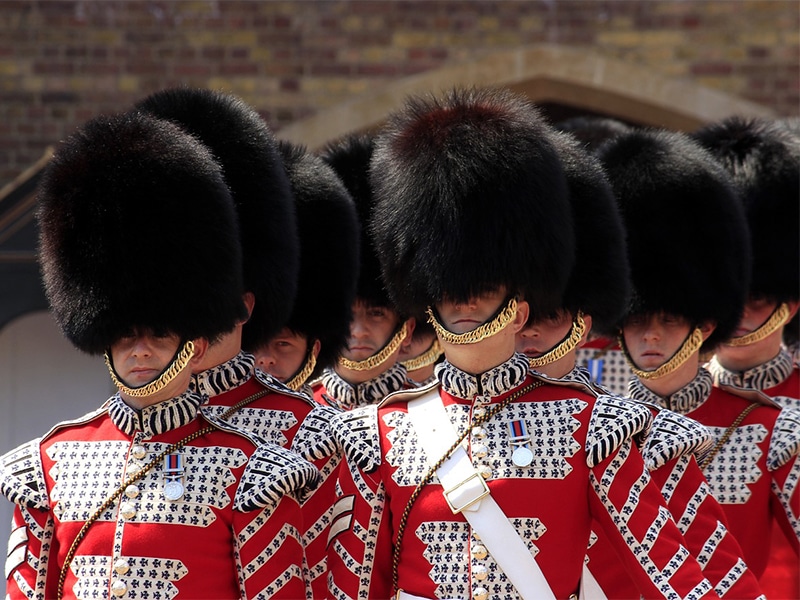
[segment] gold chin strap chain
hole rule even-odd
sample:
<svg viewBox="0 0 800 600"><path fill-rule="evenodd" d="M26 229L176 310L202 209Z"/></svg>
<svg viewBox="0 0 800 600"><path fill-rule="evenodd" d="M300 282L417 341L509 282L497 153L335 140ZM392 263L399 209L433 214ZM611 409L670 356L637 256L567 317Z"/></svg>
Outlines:
<svg viewBox="0 0 800 600"><path fill-rule="evenodd" d="M509 300L506 306L492 321L485 323L470 331L459 334L454 333L444 328L438 320L434 312L431 307L427 307L428 322L431 323L440 340L450 344L459 345L473 344L497 334L512 322L516 315L518 303L517 298L514 297Z"/></svg>
<svg viewBox="0 0 800 600"><path fill-rule="evenodd" d="M428 350L416 357L402 362L401 363L407 370L409 372L420 369L435 363L443 353L441 346L437 338L433 342Z"/></svg>
<svg viewBox="0 0 800 600"><path fill-rule="evenodd" d="M120 380L117 375L108 352L104 354L105 362L110 374L112 381L119 391L130 397L139 398L151 396L161 391L171 382L176 378L181 371L186 368L194 353L194 344L191 340L186 342L181 350L170 364L157 379L140 387L134 388L129 387Z"/></svg>
<svg viewBox="0 0 800 600"><path fill-rule="evenodd" d="M764 339L776 331L788 321L790 314L789 306L785 303L783 303L776 308L766 322L757 329L743 336L732 338L724 344L732 347L740 347L750 345L760 341Z"/></svg>
<svg viewBox="0 0 800 600"><path fill-rule="evenodd" d="M711 463L722 447L728 440L732 434L742 422L747 415L758 406L758 403L750 403L726 430L714 447L704 459L700 466L701 471L704 471Z"/></svg>
<svg viewBox="0 0 800 600"><path fill-rule="evenodd" d="M408 326L407 320L398 331L386 345L377 353L361 361L356 361L348 359L340 355L337 362L341 367L355 371L366 371L374 369L386 362L389 358L400 346L407 336Z"/></svg>
<svg viewBox="0 0 800 600"><path fill-rule="evenodd" d="M392 568L392 575L393 593L399 593L398 580L398 572L401 544L407 524L408 518L412 508L425 486L430 480L438 469L450 456L463 441L473 428L486 422L510 403L542 385L542 381L536 381L510 395L502 401L490 408L482 415L474 420L435 464L429 468L423 479L419 482L409 498L399 522L397 539L393 547Z"/></svg>
<svg viewBox="0 0 800 600"><path fill-rule="evenodd" d="M98 520L103 513L119 498L127 487L139 480L161 462L166 455L173 453L192 441L216 429L212 424L199 430L170 445L160 453L139 471L124 481L101 505L82 526L70 547L60 571L57 590L57 599L62 600L67 573L80 543L87 533L91 525ZM223 421L243 406L267 394L270 390L264 389L244 399L225 411L219 418Z"/></svg>
<svg viewBox="0 0 800 600"><path fill-rule="evenodd" d="M567 337L552 349L541 356L529 359L529 363L532 368L541 367L556 362L565 356L572 350L576 348L586 331L586 325L583 317L583 313L579 311L572 323L571 330Z"/></svg>
<svg viewBox="0 0 800 600"><path fill-rule="evenodd" d="M310 347L309 351L303 366L299 372L290 380L284 385L295 391L299 390L312 374L316 365L316 356Z"/></svg>
<svg viewBox="0 0 800 600"><path fill-rule="evenodd" d="M638 368L634 363L624 342L624 336L619 335L619 342L626 360L634 375L644 380L652 380L661 378L671 373L684 364L695 352L699 350L703 342L703 336L700 328L696 327L693 332L689 335L675 354L665 363L653 371L645 371Z"/></svg>

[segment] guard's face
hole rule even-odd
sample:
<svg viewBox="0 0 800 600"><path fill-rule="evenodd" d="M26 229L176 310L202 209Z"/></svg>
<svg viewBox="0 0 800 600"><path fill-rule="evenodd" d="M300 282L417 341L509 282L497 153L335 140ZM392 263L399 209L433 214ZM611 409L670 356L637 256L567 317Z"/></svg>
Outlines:
<svg viewBox="0 0 800 600"><path fill-rule="evenodd" d="M446 298L435 305L442 325L449 331L458 334L465 333L473 330L491 319L507 299L505 288L500 288L471 298L467 302L453 301Z"/></svg>
<svg viewBox="0 0 800 600"><path fill-rule="evenodd" d="M142 386L156 379L168 365L178 350L180 339L177 335L171 334L156 335L151 332L135 332L120 339L111 346L110 351L114 366L119 378L129 387L134 388Z"/></svg>
<svg viewBox="0 0 800 600"><path fill-rule="evenodd" d="M288 381L303 365L307 355L308 347L308 341L307 336L293 332L288 328L284 328L266 344L253 352L256 360L256 366L263 371L272 375L282 382Z"/></svg>
<svg viewBox="0 0 800 600"><path fill-rule="evenodd" d="M549 351L562 341L570 332L573 319L572 314L566 311L562 311L552 318L541 318L536 320L532 317L522 330L516 334L516 351L524 354L530 358L537 358Z"/></svg>
<svg viewBox="0 0 800 600"><path fill-rule="evenodd" d="M638 315L630 317L625 321L623 328L623 336L631 358L638 368L647 371L654 370L669 360L681 346L689 334L691 326L685 318L665 313L659 313L650 315Z"/></svg>
<svg viewBox="0 0 800 600"><path fill-rule="evenodd" d="M364 360L375 354L383 348L390 339L400 324L399 318L396 312L388 307L378 306L372 306L360 300L356 300L353 305L353 318L350 324L350 333L346 348L342 351L342 355L349 360L358 361Z"/></svg>
<svg viewBox="0 0 800 600"><path fill-rule="evenodd" d="M409 360L418 357L429 349L436 338L436 334L432 332L426 333L413 337L408 345L401 348L398 360L403 361Z"/></svg>

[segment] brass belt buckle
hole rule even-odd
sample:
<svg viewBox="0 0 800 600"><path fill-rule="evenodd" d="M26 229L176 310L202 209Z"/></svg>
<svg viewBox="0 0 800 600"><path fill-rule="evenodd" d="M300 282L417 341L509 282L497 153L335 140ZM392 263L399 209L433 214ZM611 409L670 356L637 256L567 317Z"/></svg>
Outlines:
<svg viewBox="0 0 800 600"><path fill-rule="evenodd" d="M489 495L490 491L486 482L480 474L476 471L464 480L452 487L444 491L444 497L453 514L458 514L465 510L485 497ZM476 479L480 483L481 491L479 495L472 499L462 506L456 507L451 501L449 495L463 486L467 485L472 479Z"/></svg>

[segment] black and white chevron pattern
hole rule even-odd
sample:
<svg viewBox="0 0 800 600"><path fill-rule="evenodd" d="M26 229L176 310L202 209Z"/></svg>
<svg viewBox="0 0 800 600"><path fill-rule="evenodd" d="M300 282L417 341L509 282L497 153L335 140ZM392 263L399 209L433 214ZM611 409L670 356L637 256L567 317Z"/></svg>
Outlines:
<svg viewBox="0 0 800 600"><path fill-rule="evenodd" d="M716 384L750 389L765 390L776 386L788 378L794 368L792 356L788 351L782 349L776 357L751 369L744 371L731 371L726 369L714 358L709 362L708 367Z"/></svg>
<svg viewBox="0 0 800 600"><path fill-rule="evenodd" d="M147 407L139 411L128 406L118 394L112 397L109 403L108 412L113 423L124 433L131 436L137 431L143 431L148 437L158 435L188 424L198 416L198 410L204 401L204 397L192 392L187 392L179 396Z"/></svg>
<svg viewBox="0 0 800 600"><path fill-rule="evenodd" d="M347 460L369 474L380 466L381 462L380 444L377 417L377 406L371 405L357 409L340 413L331 420L332 431Z"/></svg>
<svg viewBox="0 0 800 600"><path fill-rule="evenodd" d="M492 397L497 397L512 389L517 388L525 379L529 369L529 361L523 354L514 354L509 360L494 368L479 375L474 375L464 372L445 360L436 367L435 372L445 391L454 396L465 399L472 399L478 395L486 395Z"/></svg>
<svg viewBox="0 0 800 600"><path fill-rule="evenodd" d="M44 510L48 510L48 501L44 473L40 453L40 440L36 439L28 442L7 453L0 458L0 494L13 503L22 506Z"/></svg>
<svg viewBox="0 0 800 600"><path fill-rule="evenodd" d="M800 454L800 411L788 408L782 408L774 427L767 456L767 468L772 471L777 469L788 462L791 458Z"/></svg>
<svg viewBox="0 0 800 600"><path fill-rule="evenodd" d="M242 513L276 505L284 495L290 495L301 501L320 484L320 474L316 467L292 451L271 443L261 444L250 457L239 484L234 501L234 508Z"/></svg>
<svg viewBox="0 0 800 600"><path fill-rule="evenodd" d="M334 408L325 406L316 406L304 419L295 435L292 445L292 449L308 460L321 460L336 454L339 450L332 432L331 420L343 411Z"/></svg>
<svg viewBox="0 0 800 600"><path fill-rule="evenodd" d="M599 396L595 403L590 420L586 442L587 463L590 468L595 466L611 455L627 441L640 434L646 435L648 427L652 424L652 415L650 410L634 402L611 396Z"/></svg>
<svg viewBox="0 0 800 600"><path fill-rule="evenodd" d="M700 460L714 446L714 438L711 432L704 426L695 420L662 408L657 414L641 449L647 467L651 472L677 457L695 454Z"/></svg>

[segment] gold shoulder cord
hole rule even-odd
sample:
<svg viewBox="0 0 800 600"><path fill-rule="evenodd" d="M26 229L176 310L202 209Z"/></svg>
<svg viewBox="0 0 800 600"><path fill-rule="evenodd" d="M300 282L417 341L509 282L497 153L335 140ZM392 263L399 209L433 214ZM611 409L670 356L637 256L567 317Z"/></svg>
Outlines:
<svg viewBox="0 0 800 600"><path fill-rule="evenodd" d="M63 600L64 585L69 568L79 545L91 526L121 495L128 486L140 480L150 471L163 460L165 456L172 453L198 438L216 429L215 425L209 425L185 437L179 441L170 445L153 459L139 471L124 481L101 505L89 518L83 525L70 547L60 571L57 590L57 600ZM228 409L219 418L224 420L243 406L267 394L270 390L264 389L244 399Z"/></svg>
<svg viewBox="0 0 800 600"><path fill-rule="evenodd" d="M511 323L516 316L518 303L515 297L509 300L505 308L499 312L497 316L491 321L480 326L470 331L459 334L454 333L444 328L438 320L434 311L430 306L426 310L428 320L441 340L454 345L464 345L477 343L498 333Z"/></svg>
<svg viewBox="0 0 800 600"><path fill-rule="evenodd" d="M312 374L316 365L316 358L311 347L309 347L309 350L303 366L299 372L290 380L284 385L295 391L299 390Z"/></svg>
<svg viewBox="0 0 800 600"><path fill-rule="evenodd" d="M726 430L720 439L711 451L699 466L700 466L701 471L705 471L722 447L728 440L734 431L742 422L747 415L759 405L756 403L751 403L744 409L730 426Z"/></svg>
<svg viewBox="0 0 800 600"><path fill-rule="evenodd" d="M571 330L567 337L552 349L539 357L529 359L529 363L532 368L541 367L558 361L577 346L586 331L586 326L583 317L583 313L579 311L572 323Z"/></svg>
<svg viewBox="0 0 800 600"><path fill-rule="evenodd" d="M681 366L702 346L703 338L701 330L696 327L693 332L689 335L675 354L665 363L653 371L645 371L638 368L633 361L625 344L623 335L619 335L619 343L625 358L634 375L644 380L651 380L661 378L671 373Z"/></svg>
<svg viewBox="0 0 800 600"><path fill-rule="evenodd" d="M407 370L409 372L417 370L435 363L443 353L441 346L437 338L433 342L428 350L416 357L405 361L401 361L401 363Z"/></svg>
<svg viewBox="0 0 800 600"><path fill-rule="evenodd" d="M402 326L392 338L379 352L361 361L354 361L341 356L338 357L338 364L344 368L355 371L366 371L374 369L386 362L391 355L398 349L407 336L408 321L405 321Z"/></svg>
<svg viewBox="0 0 800 600"><path fill-rule="evenodd" d="M151 382L140 387L134 388L129 387L122 382L118 377L109 355L108 350L104 355L105 362L110 374L112 381L119 391L130 397L139 398L150 396L164 389L182 370L186 368L194 353L194 345L191 340L186 342L183 347L170 364L161 374L158 378Z"/></svg>
<svg viewBox="0 0 800 600"><path fill-rule="evenodd" d="M422 491L438 469L450 456L463 441L473 428L487 421L510 403L542 385L540 380L535 382L515 392L474 420L472 422L437 462L429 468L423 478L417 485L410 497L400 518L397 539L394 545L392 560L392 576L393 594L399 593L398 580L398 572L401 544L407 524L408 518L412 508Z"/></svg>
<svg viewBox="0 0 800 600"><path fill-rule="evenodd" d="M741 347L756 343L766 338L777 330L787 322L790 314L789 306L785 303L783 303L775 309L768 320L756 330L740 337L732 338L724 344L732 347Z"/></svg>

